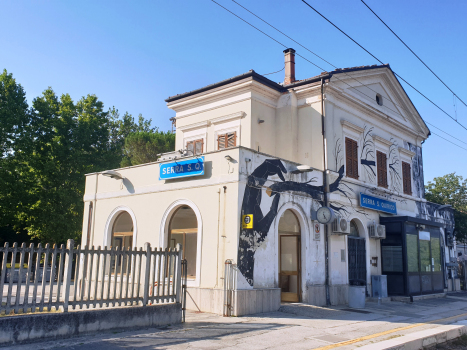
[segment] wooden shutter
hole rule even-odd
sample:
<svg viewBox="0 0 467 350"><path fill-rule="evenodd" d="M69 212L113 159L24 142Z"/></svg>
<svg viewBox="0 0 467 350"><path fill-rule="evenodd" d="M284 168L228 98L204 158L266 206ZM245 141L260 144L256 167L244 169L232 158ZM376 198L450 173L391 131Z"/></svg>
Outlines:
<svg viewBox="0 0 467 350"><path fill-rule="evenodd" d="M219 150L224 149L228 147L232 147L236 146L236 132L228 132L230 133L220 134L218 136L218 148Z"/></svg>
<svg viewBox="0 0 467 350"><path fill-rule="evenodd" d="M227 134L227 147L232 147L236 146L236 132L232 132Z"/></svg>
<svg viewBox="0 0 467 350"><path fill-rule="evenodd" d="M377 166L378 182L378 186L387 188L388 186L387 173L387 158L386 154L379 151L377 151Z"/></svg>
<svg viewBox="0 0 467 350"><path fill-rule="evenodd" d="M218 135L218 149L220 150L226 148L226 134L222 134Z"/></svg>
<svg viewBox="0 0 467 350"><path fill-rule="evenodd" d="M409 163L403 162L402 163L403 183L403 190L404 194L412 195L411 176L411 167Z"/></svg>
<svg viewBox="0 0 467 350"><path fill-rule="evenodd" d="M351 139L347 138L345 139L346 155L346 175L349 177L353 178L358 179L358 146L357 142Z"/></svg>
<svg viewBox="0 0 467 350"><path fill-rule="evenodd" d="M196 154L194 152L194 141L189 141L191 142L187 142L186 147L186 148L189 152L188 151L188 155L192 155Z"/></svg>
<svg viewBox="0 0 467 350"><path fill-rule="evenodd" d="M203 153L203 149L204 143L203 139L199 139L201 140L196 140L195 143L195 151L194 151L197 156L197 154L201 154Z"/></svg>

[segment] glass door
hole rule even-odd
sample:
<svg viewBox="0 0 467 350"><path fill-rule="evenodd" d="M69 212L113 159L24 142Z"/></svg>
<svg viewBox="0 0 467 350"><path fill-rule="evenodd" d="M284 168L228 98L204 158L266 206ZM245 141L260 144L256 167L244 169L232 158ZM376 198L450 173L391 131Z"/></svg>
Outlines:
<svg viewBox="0 0 467 350"><path fill-rule="evenodd" d="M420 231L419 234L420 266L421 290L422 293L427 293L432 292L432 273L431 250L430 233L425 231Z"/></svg>
<svg viewBox="0 0 467 350"><path fill-rule="evenodd" d="M300 237L291 235L280 235L280 260L279 264L280 268L279 280L281 291L281 300L287 302L299 302L299 280L300 272L299 274Z"/></svg>

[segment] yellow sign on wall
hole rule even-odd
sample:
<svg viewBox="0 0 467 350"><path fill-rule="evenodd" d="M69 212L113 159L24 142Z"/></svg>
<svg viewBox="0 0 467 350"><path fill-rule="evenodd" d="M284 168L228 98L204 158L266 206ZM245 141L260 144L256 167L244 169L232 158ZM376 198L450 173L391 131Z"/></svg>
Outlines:
<svg viewBox="0 0 467 350"><path fill-rule="evenodd" d="M247 214L249 215L243 215L242 218L242 229L252 229L253 227L253 215L251 214Z"/></svg>

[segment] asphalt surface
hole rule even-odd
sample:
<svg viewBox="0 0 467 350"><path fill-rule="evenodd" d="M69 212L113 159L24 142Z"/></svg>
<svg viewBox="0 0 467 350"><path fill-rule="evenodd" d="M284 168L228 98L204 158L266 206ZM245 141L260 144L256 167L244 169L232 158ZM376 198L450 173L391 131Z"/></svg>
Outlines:
<svg viewBox="0 0 467 350"><path fill-rule="evenodd" d="M350 309L346 306L325 308L301 304L283 304L280 311L241 317L226 317L205 313L187 312L186 323L158 328L150 328L118 332L104 332L65 339L60 339L10 347L17 350L29 350L62 348L82 350L101 349L280 349L288 348L299 349L316 349L320 348L346 350L401 337L423 331L434 332L446 325L462 320L467 320L467 293L453 293L444 298L420 300L413 303L389 302L380 304L369 302L364 310Z"/></svg>

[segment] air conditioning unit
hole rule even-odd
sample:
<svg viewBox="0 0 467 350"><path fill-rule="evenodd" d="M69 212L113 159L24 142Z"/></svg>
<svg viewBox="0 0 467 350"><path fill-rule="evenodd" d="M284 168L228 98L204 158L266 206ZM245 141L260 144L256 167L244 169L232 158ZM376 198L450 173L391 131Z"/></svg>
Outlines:
<svg viewBox="0 0 467 350"><path fill-rule="evenodd" d="M385 239L386 237L386 227L383 225L377 224L374 220L369 226L368 228L369 232L369 236L370 238L379 239Z"/></svg>
<svg viewBox="0 0 467 350"><path fill-rule="evenodd" d="M332 223L332 231L334 234L345 235L350 233L350 225L348 221L338 215L336 215L336 217Z"/></svg>

